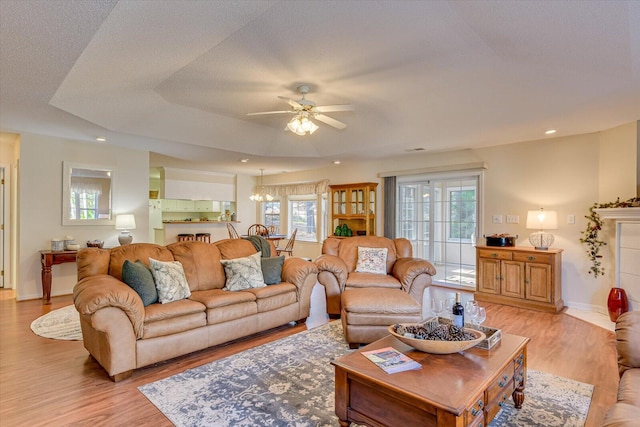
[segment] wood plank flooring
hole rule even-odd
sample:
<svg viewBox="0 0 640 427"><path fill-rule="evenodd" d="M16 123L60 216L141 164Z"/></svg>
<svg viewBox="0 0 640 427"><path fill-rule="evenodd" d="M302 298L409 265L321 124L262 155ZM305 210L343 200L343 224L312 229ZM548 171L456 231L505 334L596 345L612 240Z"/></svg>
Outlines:
<svg viewBox="0 0 640 427"><path fill-rule="evenodd" d="M43 306L40 300L16 302L12 290L0 290L0 423L3 427L14 426L122 426L126 425L149 426L169 426L173 425L137 390L139 386L236 353L260 344L281 338L304 330L306 325L286 326L249 338L198 352L135 371L132 378L118 383L111 382L106 373L88 354L80 341L59 341L37 337L30 329L30 323L45 312L71 304L71 296L54 297L51 306ZM606 411L615 401L618 382L614 334L608 331L564 314L550 314L487 303L487 324L511 333L530 337L528 364L530 368L596 385L586 426L599 426Z"/></svg>

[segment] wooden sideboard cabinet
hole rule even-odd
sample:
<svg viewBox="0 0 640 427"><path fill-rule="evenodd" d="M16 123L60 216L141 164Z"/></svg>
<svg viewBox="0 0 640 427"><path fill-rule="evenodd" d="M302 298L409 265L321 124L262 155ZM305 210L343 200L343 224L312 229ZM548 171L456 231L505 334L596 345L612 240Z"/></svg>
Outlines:
<svg viewBox="0 0 640 427"><path fill-rule="evenodd" d="M538 250L526 247L499 247L477 246L476 251L477 284L475 298L479 301L484 301L550 312L558 312L564 308L561 291L561 257L562 249L551 248L547 250Z"/></svg>
<svg viewBox="0 0 640 427"><path fill-rule="evenodd" d="M365 182L367 183L360 183L337 185L330 185L331 195L331 228L329 231L332 236L336 227L345 224L352 230L353 236L362 235L376 235L376 195L377 183Z"/></svg>

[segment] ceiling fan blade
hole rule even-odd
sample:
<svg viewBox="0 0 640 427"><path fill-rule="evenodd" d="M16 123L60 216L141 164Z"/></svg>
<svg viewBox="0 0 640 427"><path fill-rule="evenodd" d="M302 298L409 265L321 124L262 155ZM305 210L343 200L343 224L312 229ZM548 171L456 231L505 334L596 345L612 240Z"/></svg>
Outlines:
<svg viewBox="0 0 640 427"><path fill-rule="evenodd" d="M280 96L277 97L284 100L289 104L294 108L299 109L303 108L301 107L303 106L296 101L292 99Z"/></svg>
<svg viewBox="0 0 640 427"><path fill-rule="evenodd" d="M251 113L247 113L247 116L264 115L274 114L289 113L293 113L293 111L289 110L285 110L281 111L275 111L263 112Z"/></svg>
<svg viewBox="0 0 640 427"><path fill-rule="evenodd" d="M335 105L321 106L315 107L315 111L323 113L330 112L349 111L353 111L354 109L353 105L345 104L341 104L343 105Z"/></svg>
<svg viewBox="0 0 640 427"><path fill-rule="evenodd" d="M316 119L335 128L339 129L343 129L347 127L348 126L344 123L325 115L321 114L317 114L316 113L315 118Z"/></svg>

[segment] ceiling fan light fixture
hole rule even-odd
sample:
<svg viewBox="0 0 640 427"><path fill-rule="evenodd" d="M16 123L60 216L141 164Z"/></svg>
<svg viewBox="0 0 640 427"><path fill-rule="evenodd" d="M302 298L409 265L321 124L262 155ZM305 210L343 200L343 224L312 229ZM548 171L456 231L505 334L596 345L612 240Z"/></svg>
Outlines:
<svg viewBox="0 0 640 427"><path fill-rule="evenodd" d="M287 128L292 132L298 135L303 136L307 134L307 133L312 134L319 128L315 123L310 120L305 113L300 113L293 118L287 125Z"/></svg>

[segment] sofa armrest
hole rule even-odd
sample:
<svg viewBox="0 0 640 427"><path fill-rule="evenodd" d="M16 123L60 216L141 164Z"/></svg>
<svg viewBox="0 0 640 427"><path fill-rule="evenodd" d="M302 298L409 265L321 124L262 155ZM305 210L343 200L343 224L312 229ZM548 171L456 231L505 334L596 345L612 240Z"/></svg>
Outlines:
<svg viewBox="0 0 640 427"><path fill-rule="evenodd" d="M392 271L393 276L397 278L400 282L404 291L412 295L422 304L422 294L425 288L431 284L431 276L436 275L436 269L431 263L421 258L407 257L398 258L394 264Z"/></svg>
<svg viewBox="0 0 640 427"><path fill-rule="evenodd" d="M640 368L640 311L631 311L622 314L618 318L615 325L616 339L616 348L618 355L618 368L621 376L626 370L634 368Z"/></svg>
<svg viewBox="0 0 640 427"><path fill-rule="evenodd" d="M108 307L114 307L123 310L131 322L136 338L140 339L143 335L143 325L145 313L144 306L140 297L134 290L124 283L109 275L97 275L84 278L75 285L73 296L75 306L79 313L83 315L92 315L101 308Z"/></svg>
<svg viewBox="0 0 640 427"><path fill-rule="evenodd" d="M338 284L341 292L345 287L348 274L348 268L345 262L340 258L334 255L322 254L315 261L315 263L318 268L319 273L328 272L334 276ZM324 285L323 281L319 282Z"/></svg>
<svg viewBox="0 0 640 427"><path fill-rule="evenodd" d="M318 270L314 263L301 258L289 257L284 260L282 271L282 281L294 284L298 288L298 292L300 292L310 275L317 275Z"/></svg>

